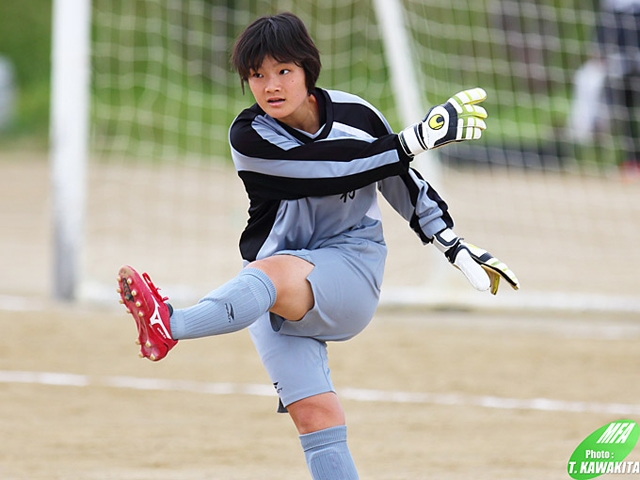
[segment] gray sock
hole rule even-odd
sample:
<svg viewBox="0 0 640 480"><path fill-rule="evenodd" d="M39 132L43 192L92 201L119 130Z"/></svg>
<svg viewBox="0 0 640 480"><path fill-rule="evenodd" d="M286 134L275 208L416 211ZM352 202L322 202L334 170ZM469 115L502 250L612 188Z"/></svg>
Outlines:
<svg viewBox="0 0 640 480"><path fill-rule="evenodd" d="M233 332L244 328L250 325L273 306L276 298L276 291L274 285L266 274L260 270L252 268L245 268L234 278L208 294L195 305L184 309L175 309L170 319L170 324L172 337L177 340L182 339L196 338Z"/></svg>
<svg viewBox="0 0 640 480"><path fill-rule="evenodd" d="M309 469L314 480L357 480L359 476L347 445L347 431L346 426L337 426L299 436Z"/></svg>

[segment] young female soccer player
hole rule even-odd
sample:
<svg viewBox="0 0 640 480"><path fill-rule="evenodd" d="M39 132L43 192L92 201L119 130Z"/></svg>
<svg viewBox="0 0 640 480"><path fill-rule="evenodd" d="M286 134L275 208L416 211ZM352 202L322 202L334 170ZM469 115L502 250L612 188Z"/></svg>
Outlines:
<svg viewBox="0 0 640 480"><path fill-rule="evenodd" d="M280 411L288 411L297 429L312 478L351 480L359 477L348 448L344 414L332 384L327 363L327 342L347 340L362 331L370 321L378 304L386 253L377 201L378 191L410 225L424 244L433 243L479 289L496 293L500 277L518 289L518 281L510 270L487 252L464 242L452 232L453 221L443 200L409 164L416 154L455 141L479 138L485 127L486 110L476 104L487 97L480 87L458 93L445 104L432 108L424 120L395 135L381 113L356 95L315 87L321 68L320 56L302 21L294 15L286 13L258 18L238 37L232 57L243 87L247 83L257 103L240 113L231 126L229 137L233 161L250 199L249 220L239 242L245 267L237 276L205 296L197 305L174 310L159 293L147 274L139 274L129 266L121 267L118 279L122 301L136 320L142 356L157 362L180 340L228 333L247 327L262 361L275 386L280 400Z"/></svg>

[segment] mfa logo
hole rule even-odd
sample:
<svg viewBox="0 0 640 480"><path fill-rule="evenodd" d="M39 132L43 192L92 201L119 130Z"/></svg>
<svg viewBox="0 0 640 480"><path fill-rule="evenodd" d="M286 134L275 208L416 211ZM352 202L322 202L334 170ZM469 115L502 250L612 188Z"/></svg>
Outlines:
<svg viewBox="0 0 640 480"><path fill-rule="evenodd" d="M575 450L569 460L567 470L570 477L577 480L588 480L606 474L640 474L640 462L624 462L624 460L634 448L640 436L640 430L637 423L631 420L619 420L610 423L598 429L585 438Z"/></svg>

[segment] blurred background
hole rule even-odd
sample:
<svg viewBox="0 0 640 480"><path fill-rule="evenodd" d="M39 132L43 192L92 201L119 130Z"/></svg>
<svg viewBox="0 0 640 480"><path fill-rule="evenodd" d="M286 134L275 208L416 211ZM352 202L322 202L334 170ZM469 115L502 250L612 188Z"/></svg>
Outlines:
<svg viewBox="0 0 640 480"><path fill-rule="evenodd" d="M121 263L129 262L159 277L185 300L206 292L240 268L236 241L246 221L247 201L230 164L226 130L235 116L253 102L229 67L229 52L238 33L257 16L288 10L303 18L322 53L323 67L318 86L355 92L380 109L397 131L412 121L399 108L398 75L418 87L412 96L420 115L460 90L481 85L488 93L489 129L480 141L442 148L423 165L427 178L450 204L458 232L508 263L520 277L524 291L496 300L512 307L640 311L637 286L640 257L632 251L640 229L640 180L637 115L639 83L638 36L639 1L453 0L378 2L367 0L333 0L318 2L283 0L97 0L91 1L89 143L82 189L86 192L79 255L80 276L73 298L111 301L111 279ZM32 200L54 203L59 192L51 188L48 174L52 19L52 0L6 1L0 2L0 147L4 166L43 184L33 187ZM429 257L407 226L386 211L390 247L386 293L388 303L482 305L447 273L451 268ZM51 244L53 216L65 213L40 212L36 234L16 225L22 217L15 208L5 250L7 262L17 259L45 272L35 280L16 264L16 276L0 285L9 294L52 292L58 253ZM391 15L391 4L400 6L402 33L409 43L397 52L385 39L384 18ZM394 56L407 60L415 72L394 72ZM38 175L19 170L28 160L42 167ZM37 239L37 254L17 238ZM27 195L27 187L6 196Z"/></svg>
<svg viewBox="0 0 640 480"><path fill-rule="evenodd" d="M261 14L292 10L306 20L323 54L324 68L320 83L324 87L348 90L368 99L386 114L396 129L405 126L397 117L375 11L370 1L333 0L329 3L284 1L150 1L129 2L93 0L93 68L94 119L99 121L94 134L106 144L118 129L116 116L104 110L136 108L134 133L126 151L135 151L132 144L153 141L160 144L162 130L169 129L165 117L170 109L176 113L174 131L177 151L205 155L229 153L223 136L201 146L189 141L188 110L198 107L202 123L225 130L239 109L247 103L229 66L229 51L237 34L252 19ZM596 24L607 21L599 11L609 3L594 1L488 0L476 2L402 1L414 51L397 53L419 62L419 78L423 96L418 101L439 102L458 89L477 84L494 93L491 143L538 154L537 162L579 161L614 165L622 156L619 146L609 139L607 107L596 102L604 99L604 89L593 88L592 106L605 108L600 112L587 112L586 106L572 105L583 68L593 76L594 86L606 72L606 65L594 66L597 59L604 60L603 44L597 42ZM3 143L28 138L45 145L48 132L51 54L52 0L32 0L27 3L7 0L0 7L0 85L2 96L0 123ZM598 118L583 118L582 132L570 131L576 109ZM146 105L146 113L156 113L153 119L138 111ZM633 30L627 36L638 36ZM530 155L532 165L536 155Z"/></svg>
<svg viewBox="0 0 640 480"><path fill-rule="evenodd" d="M47 142L49 119L51 35L52 0L35 0L30 2L6 1L0 6L0 140L5 148L20 141L27 142L37 142L41 148L46 148Z"/></svg>

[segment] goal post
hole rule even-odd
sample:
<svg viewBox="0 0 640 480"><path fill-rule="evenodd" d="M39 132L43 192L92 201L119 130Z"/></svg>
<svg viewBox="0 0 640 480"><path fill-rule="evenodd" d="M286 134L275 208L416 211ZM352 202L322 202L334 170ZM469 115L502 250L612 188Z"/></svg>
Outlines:
<svg viewBox="0 0 640 480"><path fill-rule="evenodd" d="M383 45L384 57L388 66L390 83L397 112L401 125L408 126L425 117L429 103L425 93L420 87L418 76L420 72L418 59L414 55L402 0L373 0L374 7ZM429 249L424 253L429 266L423 278L421 287L439 291L441 286L446 288L446 278L455 273L444 264L435 259L442 255L435 249ZM436 151L427 151L415 157L412 164L431 185L444 195L441 166ZM397 294L393 294L391 298L399 298Z"/></svg>
<svg viewBox="0 0 640 480"><path fill-rule="evenodd" d="M86 175L88 155L90 64L91 0L53 0L51 100L50 129L50 162L52 197L53 241L52 291L54 298L67 301L75 300L78 291L82 266L81 258L86 195Z"/></svg>
<svg viewBox="0 0 640 480"><path fill-rule="evenodd" d="M401 0L372 0L384 47L384 57L389 68L389 78L399 117L403 125L408 126L425 117L429 103L418 81L419 69L415 68L419 64L413 53ZM425 152L414 160L425 177L436 186L440 184L441 172L437 152Z"/></svg>

